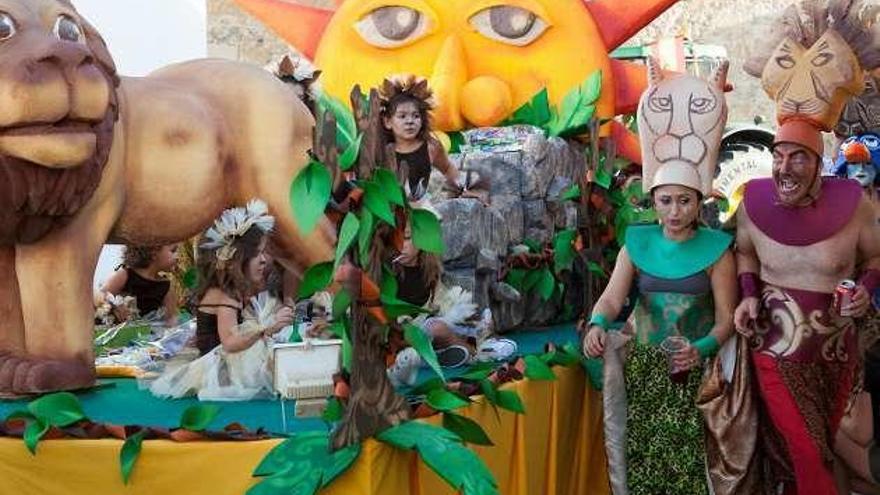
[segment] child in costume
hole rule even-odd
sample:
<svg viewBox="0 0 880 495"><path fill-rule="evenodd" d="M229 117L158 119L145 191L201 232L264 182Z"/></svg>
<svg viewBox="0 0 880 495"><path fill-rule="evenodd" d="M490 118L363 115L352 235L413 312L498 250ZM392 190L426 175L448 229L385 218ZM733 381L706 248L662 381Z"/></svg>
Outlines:
<svg viewBox="0 0 880 495"><path fill-rule="evenodd" d="M123 263L101 286L96 298L99 307L109 301L112 296L133 297L139 316L148 318L153 315L161 315L167 327L176 324L178 315L177 296L168 278L162 274L173 269L177 262L177 243L158 247L126 246L123 255ZM133 316L124 306L116 306L111 310L118 320L125 320Z"/></svg>
<svg viewBox="0 0 880 495"><path fill-rule="evenodd" d="M703 436L704 422L694 401L703 376L701 367L732 334L732 317L737 295L734 258L730 249L732 236L702 227L699 218L701 200L709 194L726 114L724 91L728 64L721 66L710 83L688 75L664 79L654 60L649 60L650 85L639 104L638 115L643 154L644 190L650 193L660 221L659 225L630 226L608 285L592 310L582 348L588 357L605 357L605 422L609 472L613 494L708 494ZM624 331L609 331L610 323L618 317L634 284L638 289L638 303ZM679 343L677 351L669 347L670 343Z"/></svg>
<svg viewBox="0 0 880 495"><path fill-rule="evenodd" d="M394 162L390 165L393 170L397 170L398 177L402 182L410 200L417 201L423 198L427 191L432 168L443 174L449 187L458 189L459 172L450 162L440 142L431 135L429 112L432 108L432 93L425 79L409 76L384 80L380 94L383 104L383 123L388 134L389 142L387 156Z"/></svg>
<svg viewBox="0 0 880 495"><path fill-rule="evenodd" d="M271 375L269 369L269 339L293 321L293 311L261 291L265 280L266 258L264 254L268 234L274 224L274 218L269 215L266 203L252 199L247 206L227 209L206 233L200 247L198 263L200 285L197 294L196 319L197 323L196 342L202 357L182 367L167 371L150 386L153 395L176 398L196 393L200 400L247 400L271 390Z"/></svg>
<svg viewBox="0 0 880 495"><path fill-rule="evenodd" d="M863 188L867 196L873 203L877 204L877 198L878 166L880 166L880 135L872 133L867 133L850 137L843 141L840 146L838 156L834 164L833 174L837 176L849 178L857 181Z"/></svg>

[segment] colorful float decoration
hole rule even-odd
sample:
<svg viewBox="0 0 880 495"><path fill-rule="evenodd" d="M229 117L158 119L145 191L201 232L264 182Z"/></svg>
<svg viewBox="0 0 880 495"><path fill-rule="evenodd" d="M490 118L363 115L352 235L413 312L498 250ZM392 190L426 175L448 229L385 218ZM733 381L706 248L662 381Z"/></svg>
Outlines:
<svg viewBox="0 0 880 495"><path fill-rule="evenodd" d="M561 108L567 95L594 73L601 73L603 91L596 105L596 117L602 119L633 112L647 83L644 65L610 59L610 53L678 0L643 0L622 2L611 0L510 0L499 2L475 2L468 0L380 1L340 0L335 10L318 9L281 0L234 0L311 59L322 70L321 83L326 93L345 102L353 85L376 87L391 74L409 73L429 79L438 104L434 116L434 128L448 132L470 127L499 125L546 87L551 105ZM616 124L606 132L635 141L624 127ZM637 146L620 150L633 161L638 162Z"/></svg>

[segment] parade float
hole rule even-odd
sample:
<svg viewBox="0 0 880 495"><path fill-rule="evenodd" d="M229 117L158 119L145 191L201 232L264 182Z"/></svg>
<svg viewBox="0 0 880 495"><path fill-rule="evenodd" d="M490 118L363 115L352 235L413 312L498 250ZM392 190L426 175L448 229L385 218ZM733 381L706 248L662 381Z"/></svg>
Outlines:
<svg viewBox="0 0 880 495"><path fill-rule="evenodd" d="M24 62L59 49L58 60L87 60L77 78L14 87L46 103L28 108L9 95L10 112L9 127L50 119L62 126L96 121L85 137L62 138L10 133L0 149L24 170L45 169L46 181L16 182L2 208L8 281L2 292L4 324L0 389L23 398L2 404L0 487L22 493L96 492L267 493L609 493L602 429L601 364L583 359L573 322L600 292L628 224L654 220L639 179L640 153L632 114L648 82L643 64L613 59L610 54L676 0L481 3L340 1L333 11L276 0L235 0L313 61L321 72L311 112L285 82L298 82L289 63L276 75L230 61L195 61L164 68L144 78L119 77L98 33L64 0L40 0L46 18L23 20L30 10L11 11L1 56ZM337 333L350 349L347 379L339 381L320 418L297 418L293 401L267 400L217 404L155 399L129 379L102 380L84 392L36 396L40 393L94 385L92 313L87 289L100 245L106 242L164 243L186 239L207 227L224 207L244 204L251 196L265 199L279 223L275 237L284 266L302 276L300 295L304 297L332 283L347 293L335 307ZM474 365L453 373L430 366L413 389L395 390L385 377L384 339L409 342L432 365L431 350L413 329L392 323L396 315L415 311L388 294L379 260L407 217L421 225L413 240L443 257L446 281L471 291L478 306L491 308L499 332L552 326L540 333L515 333L521 353L504 363ZM432 214L401 204L402 191L388 177L372 89L399 72L425 77L436 92L435 126L449 138L450 159L461 170L490 184L486 204L469 197L445 197L432 185ZM714 188L728 209L746 179L767 173L766 155L754 154L752 162L722 172ZM340 210L329 197L345 175L355 171L363 199ZM62 205L51 205L39 195L71 187ZM50 98L62 85L66 80L77 99ZM9 177L31 176L10 167Z"/></svg>

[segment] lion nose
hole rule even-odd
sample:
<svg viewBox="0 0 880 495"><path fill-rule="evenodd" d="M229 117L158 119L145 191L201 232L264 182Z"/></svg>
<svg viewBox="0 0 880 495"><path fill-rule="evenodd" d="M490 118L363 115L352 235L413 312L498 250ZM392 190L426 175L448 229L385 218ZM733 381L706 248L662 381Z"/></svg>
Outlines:
<svg viewBox="0 0 880 495"><path fill-rule="evenodd" d="M66 71L74 70L85 64L90 64L94 62L92 55L87 51L86 47L70 42L64 42L58 41L48 48L43 56L39 57L37 61L42 64L54 65Z"/></svg>

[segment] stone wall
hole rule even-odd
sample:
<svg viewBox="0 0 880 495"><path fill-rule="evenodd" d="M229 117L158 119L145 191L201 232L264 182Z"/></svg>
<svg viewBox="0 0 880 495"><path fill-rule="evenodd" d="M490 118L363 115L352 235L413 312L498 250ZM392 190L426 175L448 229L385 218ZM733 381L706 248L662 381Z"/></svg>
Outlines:
<svg viewBox="0 0 880 495"><path fill-rule="evenodd" d="M658 36L667 36L684 33L696 42L726 46L732 63L731 80L736 89L729 97L730 122L750 122L756 114L772 119L774 109L756 81L742 71L742 63L754 45L761 42L762 36L770 22L791 0L683 0L632 39L631 43L647 42ZM208 34L209 54L264 65L277 60L289 50L277 37L252 18L238 9L231 0L207 0L208 12ZM285 0L323 7L333 6L334 0Z"/></svg>

